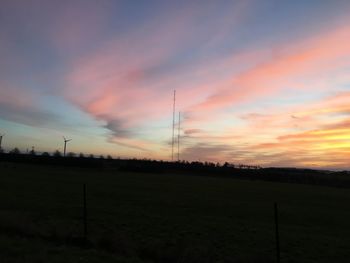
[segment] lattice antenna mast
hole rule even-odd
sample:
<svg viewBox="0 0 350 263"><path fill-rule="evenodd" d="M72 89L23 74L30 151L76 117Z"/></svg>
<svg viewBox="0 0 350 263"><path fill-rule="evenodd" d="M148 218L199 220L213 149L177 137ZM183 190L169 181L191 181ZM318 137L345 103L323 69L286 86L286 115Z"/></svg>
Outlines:
<svg viewBox="0 0 350 263"><path fill-rule="evenodd" d="M174 90L173 106L173 119L172 134L172 162L174 159L174 148L175 132L175 111L176 95L176 90Z"/></svg>

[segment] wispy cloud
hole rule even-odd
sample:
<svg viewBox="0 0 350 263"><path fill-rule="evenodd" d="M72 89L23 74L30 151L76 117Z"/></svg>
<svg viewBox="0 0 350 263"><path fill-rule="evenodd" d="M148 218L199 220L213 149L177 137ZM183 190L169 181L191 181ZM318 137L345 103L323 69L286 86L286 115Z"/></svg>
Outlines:
<svg viewBox="0 0 350 263"><path fill-rule="evenodd" d="M110 150L117 146L125 156L168 158L170 150L172 103L172 91L177 90L177 110L182 111L181 134L181 158L194 160L233 161L269 165L324 166L341 167L347 165L343 156L348 156L347 140L350 106L349 84L350 36L349 18L340 16L342 5L334 4L334 10L326 10L323 2L316 11L310 3L305 7L314 22L321 21L324 26L307 24L304 28L293 26L300 17L295 12L282 21L283 26L275 26L275 16L271 16L268 6L257 1L212 2L202 1L134 4L129 1L75 1L71 2L53 1L46 2L33 0L26 2L5 0L1 15L3 21L0 25L0 93L0 118L36 127L58 127L71 117L81 134L89 127ZM291 3L289 7L299 10L301 3ZM287 15L282 4L275 4L278 10ZM285 32L285 25L294 27L289 34ZM56 102L46 101L47 95L55 97ZM323 12L330 15L324 21ZM325 158L332 153L332 161ZM84 126L81 122L90 123Z"/></svg>
<svg viewBox="0 0 350 263"><path fill-rule="evenodd" d="M192 146L186 147L182 150L181 154L181 158L186 160L195 161L202 161L221 162L224 160L232 160L234 157L234 149L230 146L221 144L199 143Z"/></svg>
<svg viewBox="0 0 350 263"><path fill-rule="evenodd" d="M260 97L266 97L283 91L287 89L294 89L297 91L302 91L316 89L327 89L330 82L326 80L331 77L332 85L336 85L340 81L348 80L346 70L349 65L350 47L346 44L348 39L350 39L350 28L346 26L329 32L325 32L319 35L306 40L300 40L292 45L279 46L272 48L272 56L262 63L240 74L234 75L230 78L220 83L215 92L203 102L193 107L193 110L213 110L224 107L228 107L235 104L255 100Z"/></svg>
<svg viewBox="0 0 350 263"><path fill-rule="evenodd" d="M198 93L204 91L203 86L199 88L189 78L197 74L193 72L186 72L186 69L195 69L193 62L189 65L174 62L177 56L183 56L190 44L194 48L205 34L194 35L195 26L199 23L198 18L203 15L203 8L195 7L191 8L174 10L173 14L162 19L161 24L156 18L147 28L142 26L145 32L139 30L135 33L127 34L116 38L103 45L94 52L80 58L72 63L72 69L66 80L66 87L64 91L64 96L97 119L106 121L105 127L111 131L116 141L121 137L135 138L135 131L153 121L161 121L171 115L171 98L172 89L182 90L178 94L182 107L193 104ZM153 23L158 23L153 29L149 30Z"/></svg>
<svg viewBox="0 0 350 263"><path fill-rule="evenodd" d="M0 90L1 94L0 99L0 118L10 121L21 123L32 126L44 126L56 122L60 121L59 116L51 112L43 112L38 105L38 94L34 94L33 92L26 92L25 90L14 87L4 82L0 82Z"/></svg>

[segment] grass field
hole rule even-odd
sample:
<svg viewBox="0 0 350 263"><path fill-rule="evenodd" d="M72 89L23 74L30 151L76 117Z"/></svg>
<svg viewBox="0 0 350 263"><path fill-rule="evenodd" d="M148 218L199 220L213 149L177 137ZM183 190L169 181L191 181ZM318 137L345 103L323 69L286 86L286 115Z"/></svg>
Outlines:
<svg viewBox="0 0 350 263"><path fill-rule="evenodd" d="M36 166L0 163L0 262L264 262L275 262L275 247L273 203L278 202L279 209L280 229L281 262L348 262L350 255L350 190L316 186L289 184L174 174L141 174L121 172L110 170L89 170L48 166ZM83 225L82 221L83 183L87 184L88 230L88 245L82 242Z"/></svg>

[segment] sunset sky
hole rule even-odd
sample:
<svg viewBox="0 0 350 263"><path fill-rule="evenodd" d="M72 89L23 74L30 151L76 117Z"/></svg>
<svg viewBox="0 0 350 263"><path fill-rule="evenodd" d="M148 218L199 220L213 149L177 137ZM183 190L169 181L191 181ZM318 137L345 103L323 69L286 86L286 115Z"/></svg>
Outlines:
<svg viewBox="0 0 350 263"><path fill-rule="evenodd" d="M68 151L125 158L133 157L169 160L171 156L173 90L177 94L176 117L181 110L180 159L251 164L265 166L277 166L344 169L350 169L350 0L301 0L187 1L56 0L0 0L0 133L6 133L2 146L6 151L16 147L23 151L34 146L38 152L63 150L63 135L72 139L68 146Z"/></svg>

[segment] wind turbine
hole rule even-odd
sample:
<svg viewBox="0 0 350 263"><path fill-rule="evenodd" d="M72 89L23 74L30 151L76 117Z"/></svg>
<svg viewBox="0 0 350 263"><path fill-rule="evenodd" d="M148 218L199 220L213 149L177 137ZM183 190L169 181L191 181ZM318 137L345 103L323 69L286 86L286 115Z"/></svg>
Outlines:
<svg viewBox="0 0 350 263"><path fill-rule="evenodd" d="M63 135L64 143L64 158L66 155L66 146L67 142L71 141L73 139L66 139Z"/></svg>
<svg viewBox="0 0 350 263"><path fill-rule="evenodd" d="M4 135L5 137L5 134L1 134L0 137L0 153L2 150L2 141Z"/></svg>

